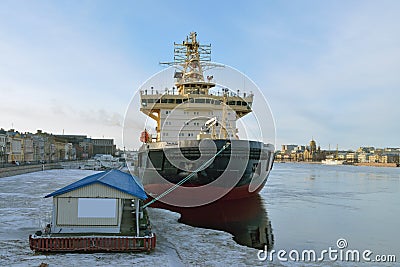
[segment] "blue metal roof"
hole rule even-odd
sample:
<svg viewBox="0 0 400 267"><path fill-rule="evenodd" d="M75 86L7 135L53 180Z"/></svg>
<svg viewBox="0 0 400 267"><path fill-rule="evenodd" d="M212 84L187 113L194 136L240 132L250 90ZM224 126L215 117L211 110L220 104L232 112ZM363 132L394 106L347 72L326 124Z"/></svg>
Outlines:
<svg viewBox="0 0 400 267"><path fill-rule="evenodd" d="M57 196L77 189L95 183L99 183L104 185L126 193L132 195L141 199L147 199L147 196L143 188L142 183L138 182L137 178L128 173L123 172L119 170L109 170L111 171L106 171L92 175L86 177L54 192L45 196L45 198Z"/></svg>

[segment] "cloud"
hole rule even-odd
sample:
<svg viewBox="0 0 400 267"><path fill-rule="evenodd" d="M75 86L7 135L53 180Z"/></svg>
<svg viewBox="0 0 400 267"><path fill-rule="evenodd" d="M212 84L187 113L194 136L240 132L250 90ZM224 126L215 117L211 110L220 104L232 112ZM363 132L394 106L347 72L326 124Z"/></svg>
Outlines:
<svg viewBox="0 0 400 267"><path fill-rule="evenodd" d="M80 110L77 114L79 114L79 118L85 122L93 124L95 124L107 127L109 126L114 127L122 127L123 116L121 114L114 112L110 112L103 109L99 109L95 110L85 111Z"/></svg>
<svg viewBox="0 0 400 267"><path fill-rule="evenodd" d="M213 44L213 56L223 63L232 63L251 77L261 87L270 104L277 123L277 143L305 143L313 136L323 143L339 143L350 148L367 142L385 145L396 145L400 125L395 123L400 114L395 107L400 96L399 86L400 54L400 23L397 15L400 5L397 1L362 1L343 3L311 3L303 1L296 3L261 3L254 5L231 5L229 15L218 16L221 23L216 28L213 20L198 20L194 30L203 29L199 38ZM174 24L177 20L164 20L162 24L144 11L152 9L145 4L134 10L131 5L116 6L89 2L77 5L68 3L20 3L11 0L0 11L0 106L0 127L11 127L11 122L18 129L34 129L44 127L59 132L63 129L79 134L114 136L120 140L122 118L129 100L141 82L157 70L157 62L171 56L171 47L164 46L180 40L183 29L175 30ZM226 36L234 36L233 42ZM149 27L142 27L144 21Z"/></svg>
<svg viewBox="0 0 400 267"><path fill-rule="evenodd" d="M400 34L400 20L395 12L396 8L371 3L356 7L340 20L331 21L335 25L326 37L326 41L321 43L319 48L313 54L309 54L310 58L303 62L304 68L287 61L277 67L276 71L265 70L268 85L266 90L277 122L278 143L294 142L305 143L312 135L318 139L342 144L347 147L354 148L365 143L384 146L397 145L397 138L395 132L400 131L400 125L393 123L400 116L400 110L394 109L400 96L399 88L400 84Z"/></svg>
<svg viewBox="0 0 400 267"><path fill-rule="evenodd" d="M142 66L137 65L137 54L133 43L130 51L119 49L123 33L99 25L93 14L85 14L85 10L90 10L89 6L82 6L78 9L61 8L62 4L43 5L26 3L22 6L15 2L9 2L0 12L0 92L0 127L11 128L12 124L18 131L34 131L41 128L49 132L61 133L63 129L67 132L92 136L106 135L116 138L118 144L122 145L122 121L125 110L131 96L140 83L147 75Z"/></svg>

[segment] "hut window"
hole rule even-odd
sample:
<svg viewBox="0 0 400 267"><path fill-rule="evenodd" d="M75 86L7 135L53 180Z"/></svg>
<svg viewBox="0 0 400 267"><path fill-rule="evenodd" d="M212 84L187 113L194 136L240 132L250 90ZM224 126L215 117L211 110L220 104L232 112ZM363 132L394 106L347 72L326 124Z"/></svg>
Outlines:
<svg viewBox="0 0 400 267"><path fill-rule="evenodd" d="M87 198L78 198L78 217L85 218L115 218L117 213L117 200L115 199L88 198Z"/></svg>

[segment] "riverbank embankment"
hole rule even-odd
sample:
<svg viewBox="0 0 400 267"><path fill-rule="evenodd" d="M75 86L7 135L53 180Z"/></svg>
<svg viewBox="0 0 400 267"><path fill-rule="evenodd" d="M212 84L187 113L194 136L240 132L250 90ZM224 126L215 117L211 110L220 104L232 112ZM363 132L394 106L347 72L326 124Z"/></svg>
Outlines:
<svg viewBox="0 0 400 267"><path fill-rule="evenodd" d="M46 164L39 164L25 165L15 166L0 168L0 178L12 176L17 175L34 172L46 170L57 169L61 169L63 168L60 163L50 163Z"/></svg>

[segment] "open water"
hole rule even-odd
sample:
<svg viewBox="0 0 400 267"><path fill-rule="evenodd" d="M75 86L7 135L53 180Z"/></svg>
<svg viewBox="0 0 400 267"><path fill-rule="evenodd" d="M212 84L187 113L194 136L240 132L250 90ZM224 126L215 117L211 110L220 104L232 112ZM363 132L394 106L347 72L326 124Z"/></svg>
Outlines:
<svg viewBox="0 0 400 267"><path fill-rule="evenodd" d="M149 254L127 253L65 254L37 255L30 251L28 243L28 235L36 231L40 226L45 224L51 213L51 199L42 199L46 194L93 173L92 171L76 170L54 170L14 176L0 179L0 266L37 266L43 262L53 266L227 266L358 266L366 264L370 266L399 266L400 258L399 228L400 224L400 168L386 168L343 166L329 166L314 164L276 163L265 187L258 196L246 200L217 203L194 209L150 209L150 215L158 240L156 251ZM355 256L356 250L360 253L360 260ZM385 258L385 262L377 262L378 258ZM315 251L315 261L310 251ZM278 251L286 252L278 257ZM391 262L395 256L397 262ZM259 252L266 249L267 253ZM266 260L259 260L265 256Z"/></svg>

